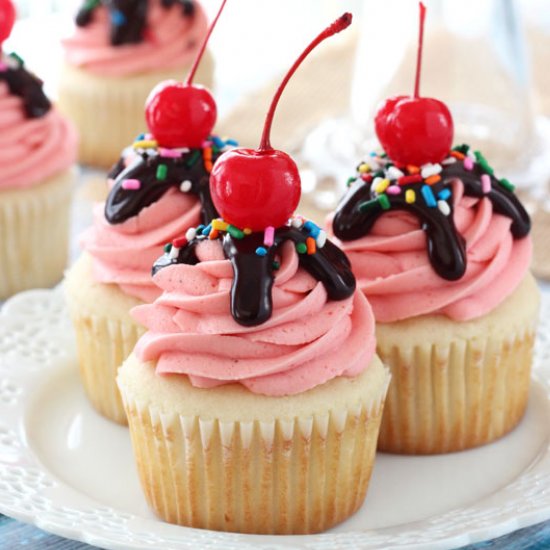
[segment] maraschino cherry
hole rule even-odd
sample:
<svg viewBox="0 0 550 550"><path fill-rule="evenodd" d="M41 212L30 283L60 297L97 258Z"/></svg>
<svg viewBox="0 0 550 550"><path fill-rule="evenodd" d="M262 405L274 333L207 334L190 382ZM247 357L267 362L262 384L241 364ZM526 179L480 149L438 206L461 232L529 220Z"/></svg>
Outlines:
<svg viewBox="0 0 550 550"><path fill-rule="evenodd" d="M185 82L170 80L159 83L151 92L146 101L145 114L148 127L151 133L160 146L168 148L200 148L205 139L212 133L217 117L217 109L215 101L208 89L203 86L193 84L193 80L209 39L224 8L227 0L223 0L219 10L208 31Z"/></svg>
<svg viewBox="0 0 550 550"><path fill-rule="evenodd" d="M10 35L15 22L16 16L15 8L11 0L0 0L0 50L2 47L3 43Z"/></svg>
<svg viewBox="0 0 550 550"><path fill-rule="evenodd" d="M428 163L439 163L447 156L451 148L453 139L453 121L449 110L444 103L436 99L419 96L424 27L426 7L420 1L420 27L414 96L396 96L385 100L379 108L375 117L375 130L382 146L392 161L399 165L410 165L421 166Z"/></svg>
<svg viewBox="0 0 550 550"><path fill-rule="evenodd" d="M273 99L267 115L259 148L255 150L242 148L229 151L223 154L215 164L210 179L210 188L213 201L216 208L225 221L238 227L259 231L271 226L276 228L284 225L294 212L299 202L301 193L301 183L297 165L289 155L272 147L270 141L270 133L275 111L281 96L289 80L302 62L316 46L327 38L347 28L351 24L352 14L345 13L315 39L304 51L293 65L281 83Z"/></svg>

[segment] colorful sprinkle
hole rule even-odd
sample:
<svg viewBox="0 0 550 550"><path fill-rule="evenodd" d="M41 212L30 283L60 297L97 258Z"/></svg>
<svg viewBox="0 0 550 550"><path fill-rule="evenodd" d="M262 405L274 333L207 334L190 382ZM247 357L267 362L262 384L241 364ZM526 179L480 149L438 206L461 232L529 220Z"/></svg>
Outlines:
<svg viewBox="0 0 550 550"><path fill-rule="evenodd" d="M194 228L189 228L186 233L185 236L188 241L192 241L196 236L197 234L197 230Z"/></svg>
<svg viewBox="0 0 550 550"><path fill-rule="evenodd" d="M219 231L217 229L213 228L209 234L209 239L212 240L217 239L219 235Z"/></svg>
<svg viewBox="0 0 550 550"><path fill-rule="evenodd" d="M273 246L274 242L275 228L272 226L267 226L269 227L265 228L264 235L264 245L268 247L269 247Z"/></svg>
<svg viewBox="0 0 550 550"><path fill-rule="evenodd" d="M275 261L272 262L272 266L273 270L277 270L280 269L280 262L279 262L275 260Z"/></svg>
<svg viewBox="0 0 550 550"><path fill-rule="evenodd" d="M357 179L355 176L353 177L348 178L346 184L348 187L352 185Z"/></svg>
<svg viewBox="0 0 550 550"><path fill-rule="evenodd" d="M296 244L296 249L299 254L306 254L307 252L307 247L306 243L302 242Z"/></svg>
<svg viewBox="0 0 550 550"><path fill-rule="evenodd" d="M311 236L315 238L318 236L321 230L314 222L310 221L306 221L303 226L306 231L308 231Z"/></svg>
<svg viewBox="0 0 550 550"><path fill-rule="evenodd" d="M172 248L172 244L170 243L166 243L164 246L164 251L165 253L169 253Z"/></svg>
<svg viewBox="0 0 550 550"><path fill-rule="evenodd" d="M371 167L366 163L361 163L358 168L358 172L361 174L369 172L371 169Z"/></svg>
<svg viewBox="0 0 550 550"><path fill-rule="evenodd" d="M482 191L486 194L487 194L491 191L492 187L491 180L490 176L487 174L483 174L481 177L481 185Z"/></svg>
<svg viewBox="0 0 550 550"><path fill-rule="evenodd" d="M187 244L187 242L188 242L186 237L180 237L175 239L171 242L174 247L181 248Z"/></svg>
<svg viewBox="0 0 550 550"><path fill-rule="evenodd" d="M316 243L318 248L322 248L325 246L327 239L327 235L325 231L321 230L318 235L316 239Z"/></svg>
<svg viewBox="0 0 550 550"><path fill-rule="evenodd" d="M389 199L389 198L384 194L378 196L376 200L377 200L383 210L388 210L392 207L391 206Z"/></svg>
<svg viewBox="0 0 550 550"><path fill-rule="evenodd" d="M202 234L203 235L208 236L210 233L212 229L212 227L209 223L209 225L203 228L201 232Z"/></svg>
<svg viewBox="0 0 550 550"><path fill-rule="evenodd" d="M373 175L370 173L364 173L366 174L361 174L361 180L367 183L369 183L373 181Z"/></svg>
<svg viewBox="0 0 550 550"><path fill-rule="evenodd" d="M159 151L159 155L163 158L178 158L181 156L181 152L179 150L173 149L164 148L160 148Z"/></svg>
<svg viewBox="0 0 550 550"><path fill-rule="evenodd" d="M158 144L157 141L153 140L141 140L133 143L133 147L134 149L138 149L157 148Z"/></svg>
<svg viewBox="0 0 550 550"><path fill-rule="evenodd" d="M455 157L451 156L443 160L441 164L447 166L445 165L450 165L456 163L457 161L457 159Z"/></svg>
<svg viewBox="0 0 550 550"><path fill-rule="evenodd" d="M373 184L373 188L375 192L379 194L384 193L389 186L390 184L390 180L381 178L380 179L379 177L374 179Z"/></svg>
<svg viewBox="0 0 550 550"><path fill-rule="evenodd" d="M295 228L299 229L300 228L304 225L304 221L302 217L296 216L297 217L293 217L291 221L291 225Z"/></svg>
<svg viewBox="0 0 550 550"><path fill-rule="evenodd" d="M125 24L127 20L125 16L122 12L118 10L114 10L111 14L111 20L114 26L121 26Z"/></svg>
<svg viewBox="0 0 550 550"><path fill-rule="evenodd" d="M464 168L469 171L472 171L474 167L474 161L468 156L464 158L463 163Z"/></svg>
<svg viewBox="0 0 550 550"><path fill-rule="evenodd" d="M243 239L245 235L243 231L236 227L232 225L228 225L227 230L228 233L233 237L237 239Z"/></svg>
<svg viewBox="0 0 550 550"><path fill-rule="evenodd" d="M169 253L170 260L171 259L176 259L178 256L180 249L174 246L173 245Z"/></svg>
<svg viewBox="0 0 550 550"><path fill-rule="evenodd" d="M268 252L266 248L259 246L261 247L256 248L255 253L257 255L261 257L265 257L266 256Z"/></svg>
<svg viewBox="0 0 550 550"><path fill-rule="evenodd" d="M24 60L17 53L13 52L11 52L8 56L7 61L9 65L11 59L17 63L16 67L19 66L24 66Z"/></svg>
<svg viewBox="0 0 550 550"><path fill-rule="evenodd" d="M404 185L418 183L424 180L420 174L412 174L414 175L404 176L398 179L397 182L400 185Z"/></svg>
<svg viewBox="0 0 550 550"><path fill-rule="evenodd" d="M167 165L163 164L159 164L157 168L156 174L156 178L162 181L166 179L168 173L168 169Z"/></svg>
<svg viewBox="0 0 550 550"><path fill-rule="evenodd" d="M421 172L421 176L425 179L429 178L438 174L442 171L442 166L439 164L427 164L422 167Z"/></svg>
<svg viewBox="0 0 550 550"><path fill-rule="evenodd" d="M406 171L411 175L415 175L420 173L420 169L418 166L412 165L407 165L406 167Z"/></svg>
<svg viewBox="0 0 550 550"><path fill-rule="evenodd" d="M141 188L141 184L140 180L134 179L124 179L121 185L123 189L128 190L138 190Z"/></svg>
<svg viewBox="0 0 550 550"><path fill-rule="evenodd" d="M401 194L401 187L398 185L392 185L387 188L386 193L389 195L397 195Z"/></svg>
<svg viewBox="0 0 550 550"><path fill-rule="evenodd" d="M456 159L459 160L464 160L465 156L464 154L458 151L451 151L450 155Z"/></svg>
<svg viewBox="0 0 550 550"><path fill-rule="evenodd" d="M309 236L306 240L306 242L307 254L310 255L314 254L316 251L316 242L314 238Z"/></svg>
<svg viewBox="0 0 550 550"><path fill-rule="evenodd" d="M247 236L251 234L252 234L252 230L249 228L244 228L243 231L243 233Z"/></svg>
<svg viewBox="0 0 550 550"><path fill-rule="evenodd" d="M412 204L416 202L416 194L414 190L410 189L407 189L405 193L405 199L408 204Z"/></svg>
<svg viewBox="0 0 550 550"><path fill-rule="evenodd" d="M396 180L405 175L401 170L394 166L390 166L386 171L386 177L391 180Z"/></svg>
<svg viewBox="0 0 550 550"><path fill-rule="evenodd" d="M186 162L186 166L189 168L191 167L197 162L201 155L201 152L198 150L194 150Z"/></svg>
<svg viewBox="0 0 550 550"><path fill-rule="evenodd" d="M180 185L180 190L185 193L189 192L192 188L192 182L189 180L184 180Z"/></svg>
<svg viewBox="0 0 550 550"><path fill-rule="evenodd" d="M431 188L427 185L423 185L421 188L421 192L425 201L427 206L431 208L436 208L437 204L436 200Z"/></svg>
<svg viewBox="0 0 550 550"><path fill-rule="evenodd" d="M450 189L446 188L444 188L437 195L440 200L447 200L451 197L451 193Z"/></svg>
<svg viewBox="0 0 550 550"><path fill-rule="evenodd" d="M515 187L509 180L505 178L501 178L498 182L499 184L507 190L514 193Z"/></svg>
<svg viewBox="0 0 550 550"><path fill-rule="evenodd" d="M211 221L213 229L224 231L227 231L229 224L220 219L216 219Z"/></svg>
<svg viewBox="0 0 550 550"><path fill-rule="evenodd" d="M438 174L434 175L433 175L425 179L425 183L428 185L433 185L438 182L441 181L441 176Z"/></svg>
<svg viewBox="0 0 550 550"><path fill-rule="evenodd" d="M451 210L450 206L448 202L443 200L439 200L438 202L437 200L437 206L441 213L445 215L445 216L449 216L451 212Z"/></svg>
<svg viewBox="0 0 550 550"><path fill-rule="evenodd" d="M489 174L489 175L493 175L494 171L480 151L475 151L474 153L478 164L479 164L483 171Z"/></svg>

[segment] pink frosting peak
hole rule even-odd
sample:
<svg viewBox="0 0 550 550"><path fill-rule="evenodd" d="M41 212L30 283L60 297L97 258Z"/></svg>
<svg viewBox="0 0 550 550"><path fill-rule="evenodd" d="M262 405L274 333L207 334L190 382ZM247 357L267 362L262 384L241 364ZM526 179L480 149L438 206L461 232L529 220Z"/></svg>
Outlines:
<svg viewBox="0 0 550 550"><path fill-rule="evenodd" d="M151 279L151 268L154 262L162 253L162 249L165 244L182 235L188 228L199 224L200 206L198 199L194 195L183 193L174 187L165 193L160 199L144 209L137 215L120 224L109 225L104 215L104 203L97 204L94 210L94 224L82 235L81 244L93 257L93 275L98 282L116 284L126 293L147 302L153 301L161 292Z"/></svg>
<svg viewBox="0 0 550 550"><path fill-rule="evenodd" d="M244 327L235 322L230 313L230 294L233 272L230 262L225 260L218 240L199 244L197 251L200 262L196 265L177 264L161 269L154 277L154 281L164 292L153 304L136 307L132 312L135 319L149 329L135 347L136 356L143 361L156 361L158 374L186 374L195 387L207 388L230 383L240 383L254 393L276 396L288 395L303 392L338 376L356 376L368 366L375 351L374 320L370 305L359 291L344 301L329 301L324 286L299 267L298 256L291 242L282 247L281 265L273 285L273 315L266 323L251 327Z"/></svg>
<svg viewBox="0 0 550 550"><path fill-rule="evenodd" d="M151 33L140 43L115 46L111 45L109 35L110 22L108 11L103 5L94 10L92 23L84 27L76 27L73 36L63 40L66 60L70 65L83 68L98 75L107 76L117 76L171 69L181 69L191 64L207 31L207 18L201 6L196 4L193 16L183 16L181 6L174 5L167 9L161 6L160 0L149 0L149 9L147 23Z"/></svg>
<svg viewBox="0 0 550 550"><path fill-rule="evenodd" d="M415 217L403 211L388 212L378 220L368 235L354 241L338 242L351 261L357 284L372 305L377 321L384 323L392 322L426 314L443 314L456 321L464 321L485 315L505 300L518 286L529 268L532 250L531 237L514 239L510 231L511 219L494 212L490 200L464 196L462 182L455 179L453 186L455 226L466 241L467 257L467 269L465 275L457 281L449 281L438 276L431 266L426 248L426 236Z"/></svg>
<svg viewBox="0 0 550 550"><path fill-rule="evenodd" d="M0 81L0 134L6 138L0 150L0 188L21 188L30 187L68 168L75 163L77 152L77 138L75 130L68 120L61 116L56 109L52 107L43 117L31 118L26 116L22 98L11 94L6 83Z"/></svg>

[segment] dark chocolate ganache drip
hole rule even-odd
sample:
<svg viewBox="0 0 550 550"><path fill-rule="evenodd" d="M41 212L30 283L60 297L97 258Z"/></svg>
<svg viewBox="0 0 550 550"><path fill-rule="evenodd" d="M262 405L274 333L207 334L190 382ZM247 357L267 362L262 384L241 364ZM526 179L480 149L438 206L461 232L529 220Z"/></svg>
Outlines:
<svg viewBox="0 0 550 550"><path fill-rule="evenodd" d="M374 155L358 166L357 175L348 181L349 189L338 206L333 222L333 233L343 241L354 240L367 235L379 217L386 211L399 209L409 211L418 218L426 234L428 255L433 269L442 277L448 280L458 280L464 275L467 265L465 241L456 229L453 214L453 181L459 179L463 182L465 196L490 199L495 212L512 219L511 231L514 238L524 238L530 231L531 223L527 213L513 192L514 188L506 179L497 179L491 167L481 153L472 151L468 145L461 145L452 150L449 156L440 164L428 165L420 168L411 166L397 168L385 157Z"/></svg>
<svg viewBox="0 0 550 550"><path fill-rule="evenodd" d="M170 188L176 187L185 193L190 193L198 197L201 205L201 222L206 223L219 215L213 203L210 192L209 177L213 164L224 151L225 142L216 137L211 137L216 143L201 149L168 149L158 148L155 143L148 140L136 141L133 146L134 151L126 150L121 158L110 171L109 177L115 181L105 203L105 217L110 224L119 224L138 214L144 208L159 200Z"/></svg>
<svg viewBox="0 0 550 550"><path fill-rule="evenodd" d="M25 69L23 61L15 54L11 54L1 60L2 67L0 70L0 80L7 84L10 94L18 96L22 99L25 113L28 118L39 118L45 115L51 108L51 103L43 91L43 81Z"/></svg>
<svg viewBox="0 0 550 550"><path fill-rule="evenodd" d="M86 26L90 24L93 18L93 13L99 6L103 6L108 10L111 22L110 37L111 45L116 46L140 43L145 39L147 28L148 0L86 0L79 10L76 17L77 26ZM182 16L191 17L195 14L195 5L193 0L161 0L161 4L166 10L174 5L182 5Z"/></svg>
<svg viewBox="0 0 550 550"><path fill-rule="evenodd" d="M300 266L323 284L331 300L343 300L352 295L357 285L348 259L344 253L330 241L326 239L325 233L312 222L307 222L298 228L290 224L273 230L269 240L264 232L255 232L247 234L232 226L227 227L227 231L215 229L215 221L208 226L200 226L192 232L190 241L186 239L184 244L176 241L166 246L166 253L153 265L153 275L163 268L171 265L183 263L193 265L199 262L194 249L200 241L211 238L211 231L216 231L216 238L222 238L224 255L232 264L234 276L231 292L231 313L236 322L245 326L255 326L265 322L272 316L272 290L274 279L274 272L279 268L278 259L281 245L287 241L293 242L298 253Z"/></svg>

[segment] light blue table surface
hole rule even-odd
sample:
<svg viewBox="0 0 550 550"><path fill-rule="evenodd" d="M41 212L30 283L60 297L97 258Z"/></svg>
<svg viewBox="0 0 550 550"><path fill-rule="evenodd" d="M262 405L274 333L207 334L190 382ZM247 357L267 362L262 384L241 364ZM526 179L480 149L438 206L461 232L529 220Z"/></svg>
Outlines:
<svg viewBox="0 0 550 550"><path fill-rule="evenodd" d="M46 533L32 526L21 523L5 516L0 515L0 550L14 550L18 549L41 550L90 550L96 548L89 545L69 540ZM550 521L519 530L508 535L489 541L464 547L460 550L546 550L550 549Z"/></svg>

